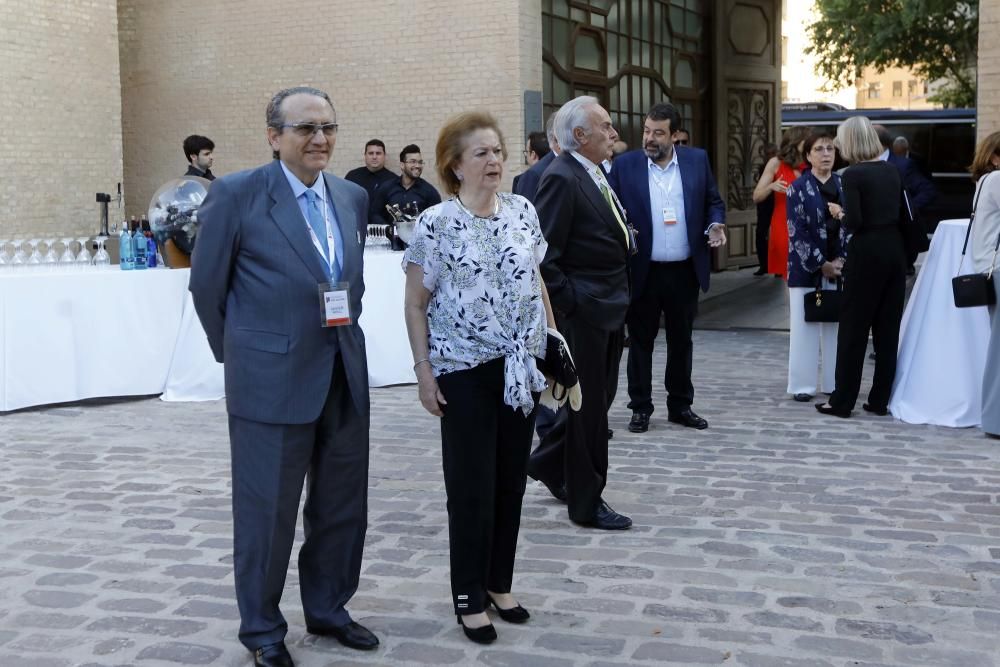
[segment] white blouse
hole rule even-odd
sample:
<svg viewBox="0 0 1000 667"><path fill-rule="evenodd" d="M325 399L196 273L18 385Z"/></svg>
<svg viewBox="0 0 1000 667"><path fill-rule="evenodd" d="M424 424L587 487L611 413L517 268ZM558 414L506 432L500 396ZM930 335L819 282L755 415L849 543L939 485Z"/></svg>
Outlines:
<svg viewBox="0 0 1000 667"><path fill-rule="evenodd" d="M1000 233L1000 173L991 172L980 177L975 191L979 196L976 206L975 216L970 236L970 252L972 260L973 270L978 273L987 273L993 265L994 253Z"/></svg>
<svg viewBox="0 0 1000 667"><path fill-rule="evenodd" d="M424 273L424 287L431 292L427 313L429 332L429 359L435 376L471 368L501 357L505 359L504 403L527 414L535 407L531 393L545 389L545 378L536 367L535 358L544 355L546 336L546 319L537 268L547 249L535 209L524 197L500 192L498 211L489 218L474 216L453 198L422 211L416 223L412 241L403 258L403 271L411 263L421 266Z"/></svg>

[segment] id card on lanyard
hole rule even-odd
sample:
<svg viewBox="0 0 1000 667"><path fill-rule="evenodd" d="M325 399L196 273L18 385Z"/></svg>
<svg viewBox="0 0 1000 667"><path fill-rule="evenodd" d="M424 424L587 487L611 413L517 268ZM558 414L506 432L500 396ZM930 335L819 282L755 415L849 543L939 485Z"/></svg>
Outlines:
<svg viewBox="0 0 1000 667"><path fill-rule="evenodd" d="M350 307L350 287L348 282L340 282L338 283L320 283L319 288L321 326L325 328L349 325L353 322Z"/></svg>
<svg viewBox="0 0 1000 667"><path fill-rule="evenodd" d="M672 190L675 182L675 178L671 178L670 182L668 187L664 187L663 183L657 175L653 172L652 176L656 184L664 195L666 200L665 205L661 211L663 224L668 225L672 225L677 223L677 214L672 202L671 197Z"/></svg>

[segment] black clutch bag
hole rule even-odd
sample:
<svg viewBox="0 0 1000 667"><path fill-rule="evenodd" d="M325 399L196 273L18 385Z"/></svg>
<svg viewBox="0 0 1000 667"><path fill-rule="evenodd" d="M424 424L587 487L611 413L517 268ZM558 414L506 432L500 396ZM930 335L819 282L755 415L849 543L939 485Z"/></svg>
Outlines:
<svg viewBox="0 0 1000 667"><path fill-rule="evenodd" d="M578 384L578 378L574 363L570 354L566 343L562 336L549 329L547 336L545 358L536 358L536 366L546 377L550 378L557 384L568 390Z"/></svg>
<svg viewBox="0 0 1000 667"><path fill-rule="evenodd" d="M988 273L960 274L975 217L975 211L979 195L985 186L985 180L980 186L975 198L962 252L962 259L959 266L959 274L952 281L953 299L956 307L962 308L969 307L991 306L996 304L996 295L992 279L993 267L996 262L997 251L1000 250L1000 235L997 241L994 252L993 262ZM989 175L981 177L984 179Z"/></svg>
<svg viewBox="0 0 1000 667"><path fill-rule="evenodd" d="M837 290L822 290L822 277L820 277L815 290L803 294L804 316L805 322L838 322L840 317L842 290L841 280L837 280Z"/></svg>

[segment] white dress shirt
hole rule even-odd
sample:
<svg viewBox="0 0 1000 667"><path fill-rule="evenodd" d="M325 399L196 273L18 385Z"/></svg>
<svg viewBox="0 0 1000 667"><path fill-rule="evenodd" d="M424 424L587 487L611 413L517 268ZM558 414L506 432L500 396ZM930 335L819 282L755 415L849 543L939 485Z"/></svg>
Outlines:
<svg viewBox="0 0 1000 667"><path fill-rule="evenodd" d="M664 262L682 261L688 259L691 255L686 222L686 214L684 204L683 183L677 158L677 152L674 151L671 159L664 168L659 167L654 161L648 158L648 183L650 195L650 209L652 220L652 240L651 261ZM664 220L667 208L672 212L674 220L673 224L666 224Z"/></svg>

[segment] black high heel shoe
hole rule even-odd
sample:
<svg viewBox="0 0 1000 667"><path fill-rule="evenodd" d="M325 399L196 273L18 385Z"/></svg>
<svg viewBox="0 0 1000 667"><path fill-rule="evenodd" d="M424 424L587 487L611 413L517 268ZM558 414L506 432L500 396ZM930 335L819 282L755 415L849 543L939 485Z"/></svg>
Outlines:
<svg viewBox="0 0 1000 667"><path fill-rule="evenodd" d="M503 609L498 606L491 596L487 594L486 599L486 608L493 606L502 620L510 623L521 624L526 623L530 618L530 613L519 604L515 608Z"/></svg>
<svg viewBox="0 0 1000 667"><path fill-rule="evenodd" d="M472 641L481 644L489 644L495 641L498 636L494 627L492 624L476 628L469 628L463 623L461 615L456 616L458 624L462 626L463 631L466 637Z"/></svg>

